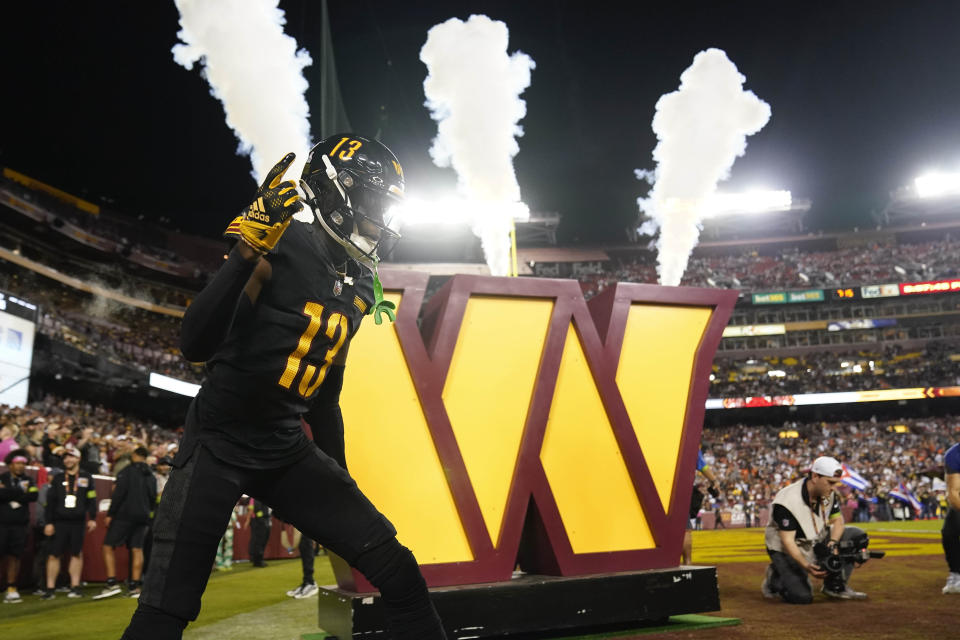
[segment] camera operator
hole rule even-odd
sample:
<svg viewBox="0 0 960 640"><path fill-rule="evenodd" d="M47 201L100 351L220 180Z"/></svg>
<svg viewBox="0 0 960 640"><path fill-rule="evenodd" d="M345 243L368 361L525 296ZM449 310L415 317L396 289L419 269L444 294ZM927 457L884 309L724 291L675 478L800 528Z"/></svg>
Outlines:
<svg viewBox="0 0 960 640"><path fill-rule="evenodd" d="M845 558L825 563L822 558L818 560L814 547L819 543L825 543L827 556L838 553L841 545L855 540L866 548L866 534L854 527L845 527L840 508L840 499L836 489L841 482L842 468L840 463L832 457L823 456L815 460L806 477L780 490L773 500L771 517L765 532L766 547L771 560L761 589L765 597L772 598L779 596L786 602L794 604L811 604L813 597L809 576L824 579L823 593L828 596L843 599L864 599L866 594L849 589L846 583L856 562L864 561ZM828 571L828 565L834 565L834 570Z"/></svg>

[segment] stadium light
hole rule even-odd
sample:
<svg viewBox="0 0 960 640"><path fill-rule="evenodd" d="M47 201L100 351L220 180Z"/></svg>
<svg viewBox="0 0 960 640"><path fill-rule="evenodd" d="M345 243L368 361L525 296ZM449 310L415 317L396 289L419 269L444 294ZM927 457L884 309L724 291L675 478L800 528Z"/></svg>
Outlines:
<svg viewBox="0 0 960 640"><path fill-rule="evenodd" d="M741 193L715 193L704 198L690 198L674 197L666 198L664 205L667 215L686 215L695 213L704 220L738 214L760 214L788 210L792 207L792 199L790 191L770 191L754 190Z"/></svg>
<svg viewBox="0 0 960 640"><path fill-rule="evenodd" d="M389 214L391 228L425 224L472 225L476 221L512 218L515 221L527 221L530 216L529 208L523 202L492 202L472 201L455 197L446 197L428 200L407 199L404 203L392 207Z"/></svg>
<svg viewBox="0 0 960 640"><path fill-rule="evenodd" d="M741 193L716 193L709 197L704 206L704 218L712 218L735 214L759 214L790 209L792 204L791 192L780 190L753 190Z"/></svg>
<svg viewBox="0 0 960 640"><path fill-rule="evenodd" d="M960 193L960 173L932 172L919 176L914 180L914 184L917 195L921 198L933 198L947 195Z"/></svg>

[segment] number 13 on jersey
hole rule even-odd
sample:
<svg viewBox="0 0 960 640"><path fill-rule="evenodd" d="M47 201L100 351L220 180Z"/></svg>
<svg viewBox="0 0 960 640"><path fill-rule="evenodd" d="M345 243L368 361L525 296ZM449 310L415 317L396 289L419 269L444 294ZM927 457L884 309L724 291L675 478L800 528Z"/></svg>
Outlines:
<svg viewBox="0 0 960 640"><path fill-rule="evenodd" d="M317 389L323 381L330 365L343 345L347 336L347 318L338 312L332 312L326 319L325 335L333 341L339 327L339 335L333 345L325 354L323 363L318 372L314 365L307 364L297 387L298 394L308 399ZM307 302L302 312L309 317L309 325L300 337L297 347L288 357L285 371L277 383L284 388L289 389L301 371L302 358L308 353L314 339L324 322L324 307L319 303Z"/></svg>

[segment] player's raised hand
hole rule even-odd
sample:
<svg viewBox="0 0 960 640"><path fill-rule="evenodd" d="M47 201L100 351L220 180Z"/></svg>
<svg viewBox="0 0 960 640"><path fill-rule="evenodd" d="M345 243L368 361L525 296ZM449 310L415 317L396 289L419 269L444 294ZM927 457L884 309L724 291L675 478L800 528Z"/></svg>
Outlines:
<svg viewBox="0 0 960 640"><path fill-rule="evenodd" d="M263 183L258 190L256 198L247 208L242 215L234 219L225 231L225 235L239 236L248 245L259 253L264 254L274 248L289 224L293 215L302 209L303 204L295 184L292 180L283 181L283 175L295 158L295 153L291 152L283 157L268 173Z"/></svg>

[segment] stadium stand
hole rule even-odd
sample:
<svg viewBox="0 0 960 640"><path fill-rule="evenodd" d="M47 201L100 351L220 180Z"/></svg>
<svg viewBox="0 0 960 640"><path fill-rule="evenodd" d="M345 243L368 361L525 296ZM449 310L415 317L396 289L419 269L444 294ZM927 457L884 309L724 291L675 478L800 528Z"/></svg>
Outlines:
<svg viewBox="0 0 960 640"><path fill-rule="evenodd" d="M861 350L853 352L833 352L815 351L796 356L768 356L758 359L715 361L713 378L711 382L711 397L738 397L787 395L848 390L864 390L915 387L946 387L960 384L960 369L956 366L960 356L960 345L929 341L924 348L909 351L894 343L874 350Z"/></svg>
<svg viewBox="0 0 960 640"><path fill-rule="evenodd" d="M0 428L4 429L5 438L1 439L11 448L22 448L29 452L32 464L43 464L49 467L60 466L60 460L55 450L70 445L77 447L83 455L81 463L88 472L111 476L128 461L132 450L139 446L145 446L150 452L148 464L156 464L157 460L176 453L179 434L176 430L166 429L128 414L82 400L47 395L22 407L0 406Z"/></svg>
<svg viewBox="0 0 960 640"><path fill-rule="evenodd" d="M178 349L179 322L176 317L150 312L78 290L8 262L0 262L0 288L41 305L41 310L38 331L54 340L71 346L85 353L101 356L115 363L128 365L144 372L153 371L192 381L199 380L198 369L182 359Z"/></svg>
<svg viewBox="0 0 960 640"><path fill-rule="evenodd" d="M917 243L897 243L892 240L860 247L838 248L832 250L806 251L790 245L778 249L774 255L762 253L756 249L734 250L722 255L693 255L681 282L682 286L712 287L717 286L736 288L746 292L868 285L890 282L928 281L956 277L960 260L960 242L949 233L941 239ZM654 253L645 256L611 260L602 273L585 274L580 280L588 297L594 295L615 282L657 283L657 276Z"/></svg>
<svg viewBox="0 0 960 640"><path fill-rule="evenodd" d="M935 481L927 475L927 471L942 469L944 451L960 437L960 422L952 415L938 417L914 418L897 420L823 421L808 423L789 422L782 425L735 425L705 430L702 443L705 458L719 478L728 508L748 509L754 505L765 507L780 488L801 476L804 468L820 455L834 455L870 484L859 491L846 487L854 502L861 495L868 503L866 517L881 520L891 520L898 514L903 519L944 516L939 504L944 491L934 488ZM904 499L894 497L902 485L903 489L921 505L917 508Z"/></svg>
<svg viewBox="0 0 960 640"><path fill-rule="evenodd" d="M857 232L731 239L716 233L695 249L682 285L738 288L742 293L714 363L710 396L716 398L779 396L829 392L960 386L960 293L954 293L960 254L960 225L943 222ZM41 307L39 329L53 355L40 361L67 372L73 353L142 374L152 371L195 383L202 378L202 368L184 362L178 351L178 315L222 260L223 243L172 234L139 233L141 222L105 211L96 212L7 172L0 187L1 203L18 215L4 216L0 263L0 288L36 302ZM851 421L850 409L838 404L825 424L807 415L790 416L801 440L780 440L780 423L767 416L736 422L751 409L727 409L723 420L708 420L704 448L715 453L721 471L728 477L740 461L729 443L740 442L746 451L771 450L761 456L768 466L747 472L762 483L740 492L764 496L786 479L783 454L796 461L816 452L805 443L870 434L872 454L850 453L850 464L881 466L891 461L883 457L896 449L885 422ZM655 251L638 245L592 248L555 246L519 248L525 272L535 276L576 278L588 299L616 282L656 283ZM161 452L176 440L175 431L149 429L142 417L111 423L118 406L94 408L89 400L38 399L27 417L10 408L4 411L5 421L28 422L44 412L75 412L74 420L106 421L101 432L138 438ZM900 418L910 429L909 448L920 453L896 462L893 472L908 478L917 471L910 461L935 459L942 438L932 431L951 427L950 418ZM105 369L88 361L73 369L77 378ZM449 276L434 276L427 289L428 299ZM923 415L942 413L944 405L926 405ZM134 249L157 260L131 260ZM156 268L164 260L177 265L176 269ZM878 488L889 478L872 474ZM443 273L456 272L455 265L444 264ZM739 479L727 477L733 492ZM551 217L550 227L554 232L559 220Z"/></svg>

